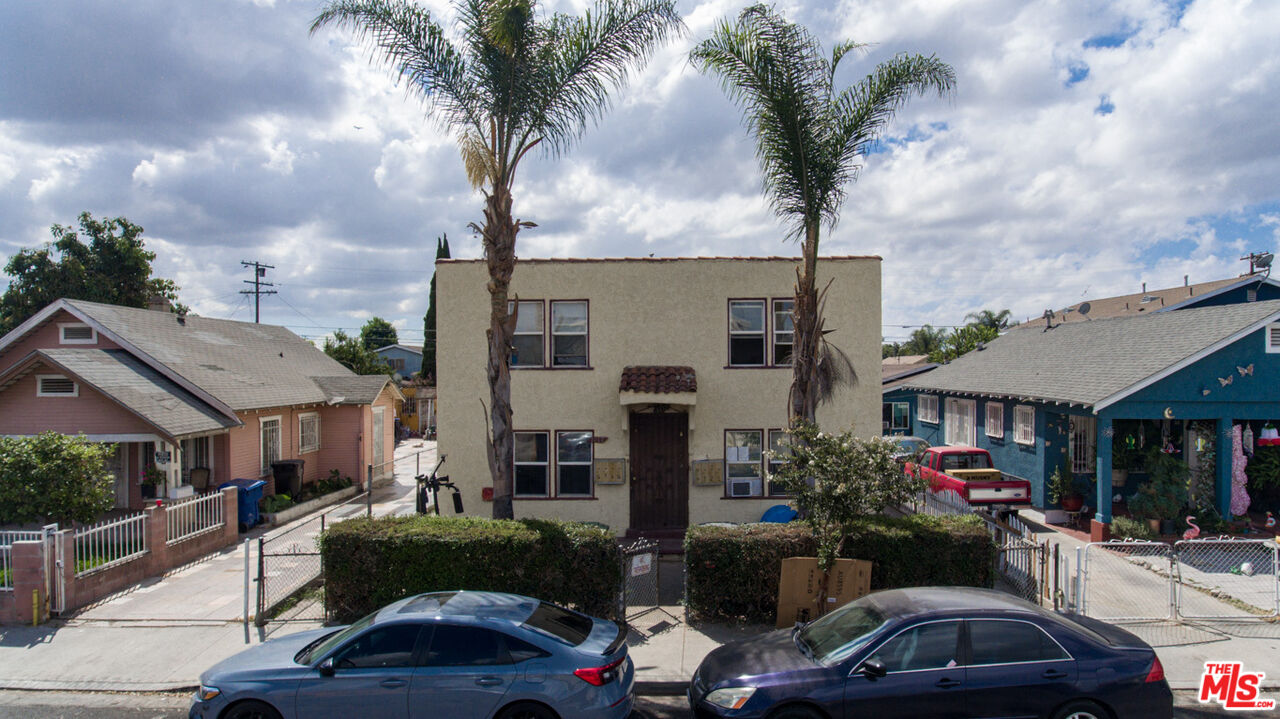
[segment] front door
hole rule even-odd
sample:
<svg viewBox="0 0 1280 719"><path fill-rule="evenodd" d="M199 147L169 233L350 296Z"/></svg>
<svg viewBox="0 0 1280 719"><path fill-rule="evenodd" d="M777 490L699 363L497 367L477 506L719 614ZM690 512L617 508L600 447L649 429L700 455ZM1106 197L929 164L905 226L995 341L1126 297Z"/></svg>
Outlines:
<svg viewBox="0 0 1280 719"><path fill-rule="evenodd" d="M107 461L107 470L114 478L115 509L129 509L130 495L130 489L128 480L127 455L123 444L115 444L113 453Z"/></svg>
<svg viewBox="0 0 1280 719"><path fill-rule="evenodd" d="M382 478L387 472L383 465L384 461L385 424L383 407L373 407L372 412L372 455L373 473L375 478Z"/></svg>
<svg viewBox="0 0 1280 719"><path fill-rule="evenodd" d="M688 523L688 415L684 413L645 413L633 412L630 416L630 459L631 463L630 526L631 530L684 530Z"/></svg>

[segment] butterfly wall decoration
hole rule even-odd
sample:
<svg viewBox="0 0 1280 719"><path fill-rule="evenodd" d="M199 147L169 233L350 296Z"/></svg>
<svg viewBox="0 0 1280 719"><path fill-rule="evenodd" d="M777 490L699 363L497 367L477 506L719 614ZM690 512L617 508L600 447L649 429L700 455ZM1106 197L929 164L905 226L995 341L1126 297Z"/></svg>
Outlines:
<svg viewBox="0 0 1280 719"><path fill-rule="evenodd" d="M1234 380L1234 375L1229 375L1225 378L1217 378L1221 386L1225 387L1232 384Z"/></svg>
<svg viewBox="0 0 1280 719"><path fill-rule="evenodd" d="M1247 366L1243 367L1241 366L1237 366L1237 369L1241 377L1248 376L1252 376L1254 372L1254 364L1251 363Z"/></svg>

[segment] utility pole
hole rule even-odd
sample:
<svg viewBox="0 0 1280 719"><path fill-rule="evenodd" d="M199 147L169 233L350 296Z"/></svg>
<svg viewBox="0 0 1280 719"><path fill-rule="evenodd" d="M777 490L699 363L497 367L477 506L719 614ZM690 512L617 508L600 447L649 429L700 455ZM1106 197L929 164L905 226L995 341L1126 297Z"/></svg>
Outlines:
<svg viewBox="0 0 1280 719"><path fill-rule="evenodd" d="M262 264L256 261L241 261L242 267L254 267L254 280L244 280L244 283L254 285L254 290L242 290L239 294L254 295L255 313L255 323L260 322L260 299L261 295L277 294L276 290L263 290L262 287L274 287L272 283L263 281L267 269L274 269L274 266Z"/></svg>

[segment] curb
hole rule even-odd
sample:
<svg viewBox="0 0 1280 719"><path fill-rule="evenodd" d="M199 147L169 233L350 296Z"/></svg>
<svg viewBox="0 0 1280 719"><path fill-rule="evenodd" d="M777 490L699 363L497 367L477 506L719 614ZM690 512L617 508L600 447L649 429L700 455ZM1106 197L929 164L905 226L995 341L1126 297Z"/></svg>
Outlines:
<svg viewBox="0 0 1280 719"><path fill-rule="evenodd" d="M637 696L685 696L689 685L686 681L641 681L635 681L634 692Z"/></svg>

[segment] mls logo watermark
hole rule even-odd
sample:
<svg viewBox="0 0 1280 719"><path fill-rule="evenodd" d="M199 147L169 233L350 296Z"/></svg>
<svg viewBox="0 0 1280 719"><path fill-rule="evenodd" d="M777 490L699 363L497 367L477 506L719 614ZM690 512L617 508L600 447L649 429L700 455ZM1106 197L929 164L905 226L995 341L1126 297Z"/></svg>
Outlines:
<svg viewBox="0 0 1280 719"><path fill-rule="evenodd" d="M1276 705L1275 699L1263 699L1259 688L1265 676L1263 672L1246 672L1240 662L1210 662L1205 664L1199 695L1200 703L1219 702L1226 710L1273 710Z"/></svg>

